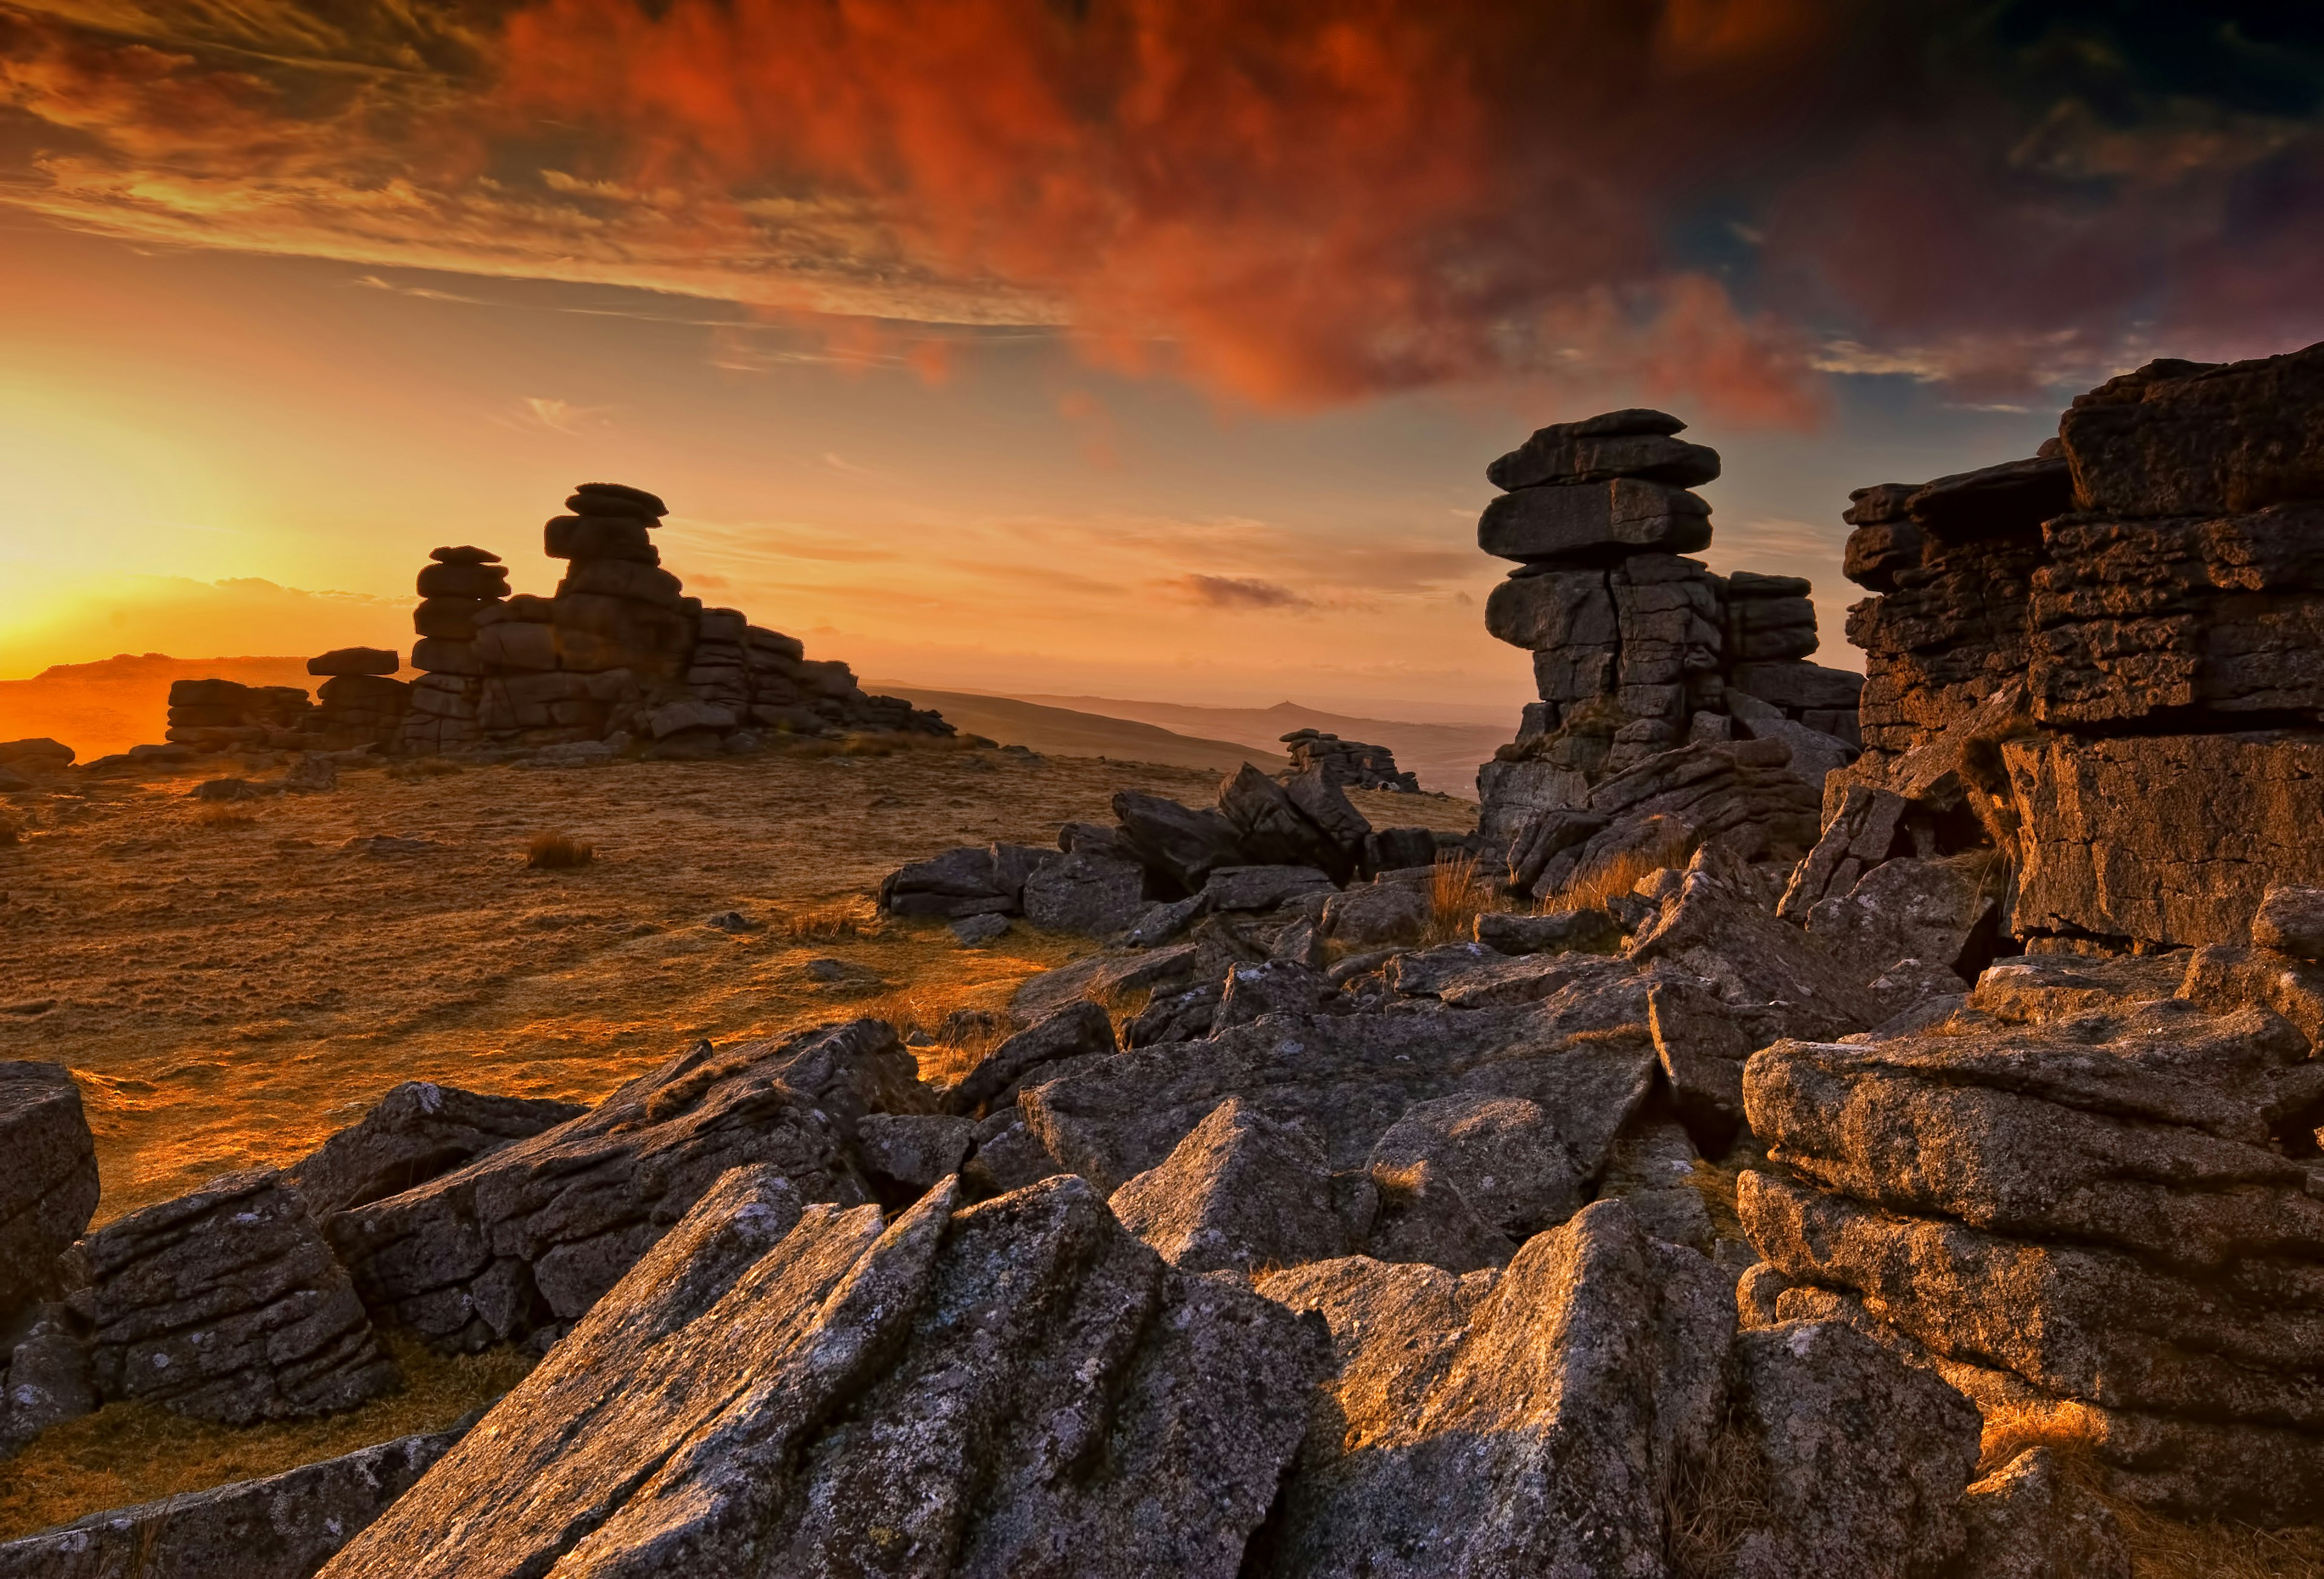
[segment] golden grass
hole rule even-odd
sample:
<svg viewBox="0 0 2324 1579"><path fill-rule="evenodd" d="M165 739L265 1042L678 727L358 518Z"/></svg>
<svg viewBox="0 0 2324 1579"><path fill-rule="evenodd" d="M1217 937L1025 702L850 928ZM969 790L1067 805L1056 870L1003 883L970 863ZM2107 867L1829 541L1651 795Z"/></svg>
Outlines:
<svg viewBox="0 0 2324 1579"><path fill-rule="evenodd" d="M0 1540L11 1539L99 1511L191 1492L272 1473L410 1435L439 1430L513 1387L531 1369L532 1359L511 1348L457 1357L437 1354L410 1338L388 1339L405 1377L401 1390L349 1411L318 1419L231 1427L180 1417L146 1403L116 1403L43 1433L0 1474Z"/></svg>
<svg viewBox="0 0 2324 1579"><path fill-rule="evenodd" d="M855 897L802 908L787 916L781 924L782 935L794 943L825 942L861 937L876 926L877 910L869 899Z"/></svg>
<svg viewBox="0 0 2324 1579"><path fill-rule="evenodd" d="M1631 892L1641 880L1665 869L1685 865L1690 853L1682 842L1654 852L1623 852L1585 872L1580 873L1554 894L1542 900L1537 908L1542 914L1601 908L1609 900Z"/></svg>
<svg viewBox="0 0 2324 1579"><path fill-rule="evenodd" d="M255 826L259 819L244 802L232 800L204 802L192 812L190 821L195 826L212 829L244 828Z"/></svg>
<svg viewBox="0 0 2324 1579"><path fill-rule="evenodd" d="M438 757L423 757L392 763L385 771L387 778L403 782L412 782L459 774L466 770L459 764Z"/></svg>
<svg viewBox="0 0 2324 1579"><path fill-rule="evenodd" d="M1496 884L1483 876L1474 854L1462 854L1442 857L1434 864L1429 887L1430 912L1423 932L1423 944L1432 946L1473 938L1479 915L1508 909L1513 901Z"/></svg>
<svg viewBox="0 0 2324 1579"><path fill-rule="evenodd" d="M1709 1457L1665 1490L1665 1509L1673 1567L1681 1579L1724 1579L1744 1538L1753 1530L1768 1527L1775 1516L1766 1494L1765 1461L1749 1434L1730 1424L1714 1436Z"/></svg>
<svg viewBox="0 0 2324 1579"><path fill-rule="evenodd" d="M536 834L528 845L526 863L528 867L555 870L576 869L592 864L595 853L593 844L558 831L551 830Z"/></svg>

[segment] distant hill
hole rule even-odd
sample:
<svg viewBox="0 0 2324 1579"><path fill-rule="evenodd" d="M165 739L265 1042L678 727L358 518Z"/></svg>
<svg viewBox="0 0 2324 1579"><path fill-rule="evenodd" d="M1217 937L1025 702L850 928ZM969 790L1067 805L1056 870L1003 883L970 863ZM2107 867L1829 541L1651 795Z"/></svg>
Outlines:
<svg viewBox="0 0 2324 1579"><path fill-rule="evenodd" d="M1043 753L1168 764L1231 773L1249 762L1272 773L1287 767L1287 755L1277 743L1266 743L1269 749L1183 734L1148 723L1010 697L940 690L884 682L865 682L867 689L907 698L918 706L936 709L958 728L1008 744L1021 744Z"/></svg>
<svg viewBox="0 0 2324 1579"><path fill-rule="evenodd" d="M0 681L0 741L46 735L73 747L82 762L138 743L160 741L165 727L169 685L179 679L219 678L253 685L294 686L310 692L322 682L306 672L305 658L255 656L184 659L152 653L122 655L91 663L55 665L29 679Z"/></svg>
<svg viewBox="0 0 2324 1579"><path fill-rule="evenodd" d="M1019 697L1021 701L1076 709L1219 738L1249 746L1282 750L1278 737L1297 728L1311 727L1391 749L1401 769L1416 773L1424 789L1474 800L1477 768L1516 734L1516 717L1502 725L1416 723L1337 715L1287 701L1265 708L1234 708L1103 697L1035 694Z"/></svg>

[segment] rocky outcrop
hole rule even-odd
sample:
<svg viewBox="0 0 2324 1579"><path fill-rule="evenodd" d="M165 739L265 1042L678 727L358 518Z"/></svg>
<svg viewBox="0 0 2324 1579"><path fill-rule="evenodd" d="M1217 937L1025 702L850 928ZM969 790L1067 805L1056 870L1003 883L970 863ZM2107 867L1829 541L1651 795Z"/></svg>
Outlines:
<svg viewBox="0 0 2324 1579"><path fill-rule="evenodd" d="M88 1334L91 1369L97 1391L106 1400L148 1399L177 1413L233 1424L321 1415L353 1406L391 1390L400 1379L345 1270L334 1258L297 1190L273 1170L224 1175L192 1194L131 1214L79 1240L67 1256L71 1308Z"/></svg>
<svg viewBox="0 0 2324 1579"><path fill-rule="evenodd" d="M765 1163L785 1174L805 1199L853 1205L873 1198L850 1156L857 1122L868 1113L933 1112L935 1095L919 1085L913 1060L884 1021L864 1020L718 1051L706 1042L624 1086L586 1114L493 1150L416 1187L331 1215L324 1227L370 1308L440 1344L474 1349L540 1333L551 1337L585 1313L731 1167Z"/></svg>
<svg viewBox="0 0 2324 1579"><path fill-rule="evenodd" d="M1307 726L1280 737L1291 758L1290 775L1296 777L1310 772L1317 773L1325 782L1338 787L1417 793L1420 787L1416 774L1397 770L1392 751L1387 747L1344 740L1335 734Z"/></svg>
<svg viewBox="0 0 2324 1579"><path fill-rule="evenodd" d="M290 687L254 687L221 679L174 680L169 690L166 741L205 753L237 748L296 748L313 743L308 727L313 707L305 690Z"/></svg>
<svg viewBox="0 0 2324 1579"><path fill-rule="evenodd" d="M730 1172L484 1423L322 1571L330 1579L456 1572L478 1578L549 1572L709 1572L742 1577L822 1572L1234 1575L1300 1438L1324 1357L1312 1330L1285 1308L1228 1283L1179 1273L1116 1224L1087 1184L1065 1178L964 1209L947 1186L886 1224L876 1207L807 1205L770 1168Z"/></svg>
<svg viewBox="0 0 2324 1579"><path fill-rule="evenodd" d="M2305 1519L2324 1497L2324 1322L2315 1290L2324 1278L2324 1169L2313 1160L2313 1131L2324 1118L2324 1067L2300 1030L2253 1000L2258 974L2215 956L2114 964L2034 958L1989 969L1960 1013L1938 1030L1851 1046L1782 1042L1754 1056L1745 1073L1745 1104L1774 1170L1745 1176L1739 1210L1755 1246L1789 1279L1839 1291L1943 1361L2008 1378L2004 1389L2099 1419L2092 1447L2123 1493L2181 1512L2277 1521Z"/></svg>
<svg viewBox="0 0 2324 1579"><path fill-rule="evenodd" d="M443 1431L408 1436L263 1477L91 1515L52 1530L0 1545L0 1579L116 1579L124 1574L156 1579L309 1579L335 1553L410 1488L463 1436L470 1421Z"/></svg>
<svg viewBox="0 0 2324 1579"><path fill-rule="evenodd" d="M2324 882L2310 828L2324 812L2317 717L2324 706L2324 487L2310 437L2324 409L2324 346L2282 356L2218 366L2158 362L2077 398L2041 457L1912 487L1890 485L1855 494L1848 573L1879 595L1851 611L1849 634L1868 655L1861 725L1868 755L1840 778L1868 791L1897 793L1923 825L1913 854L1994 847L2010 868L2007 929L2019 937L2105 948L2241 943L2268 882ZM1950 736L1962 751L1949 782L1908 760Z"/></svg>
<svg viewBox="0 0 2324 1579"><path fill-rule="evenodd" d="M1806 662L1818 645L1809 585L1800 578L1741 573L1719 577L1685 556L1710 543L1709 506L1678 482L1708 482L1719 475L1716 453L1674 438L1685 425L1660 411L1628 411L1543 429L1487 472L1507 493L1489 505L1480 528L1480 548L1520 563L1487 602L1487 628L1493 635L1533 652L1540 702L1529 707L1517 740L1480 771L1479 848L1497 861L1536 837L1536 826L1553 814L1589 812L1598 782L1690 743L1785 737L1812 799L1825 771L1854 757L1858 677Z"/></svg>
<svg viewBox="0 0 2324 1579"><path fill-rule="evenodd" d="M588 1110L582 1105L547 1100L492 1096L424 1082L407 1082L392 1088L357 1123L333 1135L318 1150L284 1171L286 1179L298 1187L311 1214L319 1219L403 1192L500 1148L577 1117Z"/></svg>
<svg viewBox="0 0 2324 1579"><path fill-rule="evenodd" d="M30 1062L0 1062L0 1332L26 1307L57 1290L60 1256L88 1224L98 1202L99 1184L94 1143L71 1073L60 1066Z"/></svg>

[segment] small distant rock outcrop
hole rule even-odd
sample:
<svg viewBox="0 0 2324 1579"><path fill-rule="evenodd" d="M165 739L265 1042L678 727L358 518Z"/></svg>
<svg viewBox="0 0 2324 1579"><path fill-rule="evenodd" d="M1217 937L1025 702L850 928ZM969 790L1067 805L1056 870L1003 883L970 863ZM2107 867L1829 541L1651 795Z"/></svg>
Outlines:
<svg viewBox="0 0 2324 1579"><path fill-rule="evenodd" d="M1743 860L1794 860L1802 853L1782 806L1764 796L1711 798L1646 808L1595 795L1600 783L1682 745L1704 746L1707 760L1734 742L1782 741L1811 816L1821 774L1855 758L1859 676L1807 662L1819 643L1807 581L1745 572L1720 577L1686 556L1711 543L1710 505L1689 489L1719 476L1717 453L1675 438L1686 424L1664 412L1628 409L1544 429L1487 469L1504 494L1489 503L1478 529L1480 549L1519 564L1487 600L1486 626L1494 636L1532 652L1540 701L1527 706L1517 738L1480 771L1480 851L1495 862L1531 850L1511 886L1535 891L1547 845L1600 836L1618 823L1613 843L1725 841Z"/></svg>
<svg viewBox="0 0 2324 1579"><path fill-rule="evenodd" d="M1316 772L1327 782L1340 787L1417 793L1419 789L1416 774L1398 771L1389 748L1340 739L1338 735L1306 726L1280 737L1291 758L1290 777Z"/></svg>
<svg viewBox="0 0 2324 1579"><path fill-rule="evenodd" d="M313 699L296 687L253 687L221 679L183 679L171 685L166 745L134 748L104 762L106 767L173 762L231 750L367 751L411 754L524 750L596 761L626 750L671 759L758 751L779 736L823 736L861 732L952 735L940 715L863 691L844 661L808 660L798 640L751 623L740 610L704 607L662 564L652 534L668 511L657 495L619 484L580 485L544 531L545 554L568 565L552 596L515 593L500 554L471 545L438 547L418 576L410 681L396 679L402 658L386 649L339 648L310 659L308 671L323 679Z"/></svg>

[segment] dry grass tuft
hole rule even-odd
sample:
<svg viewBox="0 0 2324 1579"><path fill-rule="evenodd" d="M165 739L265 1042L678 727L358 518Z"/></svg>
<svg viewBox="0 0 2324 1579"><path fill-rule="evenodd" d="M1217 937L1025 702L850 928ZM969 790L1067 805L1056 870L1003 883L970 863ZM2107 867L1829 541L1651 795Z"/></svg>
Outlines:
<svg viewBox="0 0 2324 1579"><path fill-rule="evenodd" d="M259 819L244 802L234 800L205 801L192 814L190 821L197 827L215 829L243 828L255 826Z"/></svg>
<svg viewBox="0 0 2324 1579"><path fill-rule="evenodd" d="M1433 946L1473 938L1479 915L1508 908L1508 900L1496 884L1482 875L1474 854L1462 854L1440 858L1434 865L1429 887L1430 912L1423 935L1424 945Z"/></svg>
<svg viewBox="0 0 2324 1579"><path fill-rule="evenodd" d="M1543 900L1538 907L1542 914L1600 908L1610 899L1631 892L1641 880L1666 868L1684 865L1692 854L1683 844L1676 844L1654 852L1625 852L1575 877L1555 894Z"/></svg>
<svg viewBox="0 0 2324 1579"><path fill-rule="evenodd" d="M954 1085L1010 1034L1005 1007L1007 989L964 987L941 980L911 987L891 989L856 1009L860 1016L885 1020L902 1039L919 1033L936 1039L931 1045L911 1048L923 1081L937 1085Z"/></svg>
<svg viewBox="0 0 2324 1579"><path fill-rule="evenodd" d="M853 898L807 907L788 916L782 923L783 935L795 943L825 942L861 937L875 923L876 909L867 899Z"/></svg>
<svg viewBox="0 0 2324 1579"><path fill-rule="evenodd" d="M558 870L577 869L591 864L595 858L594 845L587 841L576 838L560 831L545 831L533 836L528 846L526 863L528 867Z"/></svg>
<svg viewBox="0 0 2324 1579"><path fill-rule="evenodd" d="M1731 1424L1715 1435L1709 1457L1680 1476L1664 1493L1673 1567L1682 1579L1721 1579L1729 1573L1739 1546L1752 1530L1767 1527L1775 1519L1766 1491L1766 1466L1757 1444L1748 1432Z"/></svg>
<svg viewBox="0 0 2324 1579"><path fill-rule="evenodd" d="M234 1427L176 1416L147 1403L116 1403L43 1433L0 1473L0 1540L10 1539L105 1510L180 1495L275 1473L409 1435L441 1429L513 1387L530 1370L531 1359L508 1348L476 1355L443 1356L398 1334L389 1340L406 1379L401 1390L349 1411L318 1419Z"/></svg>

